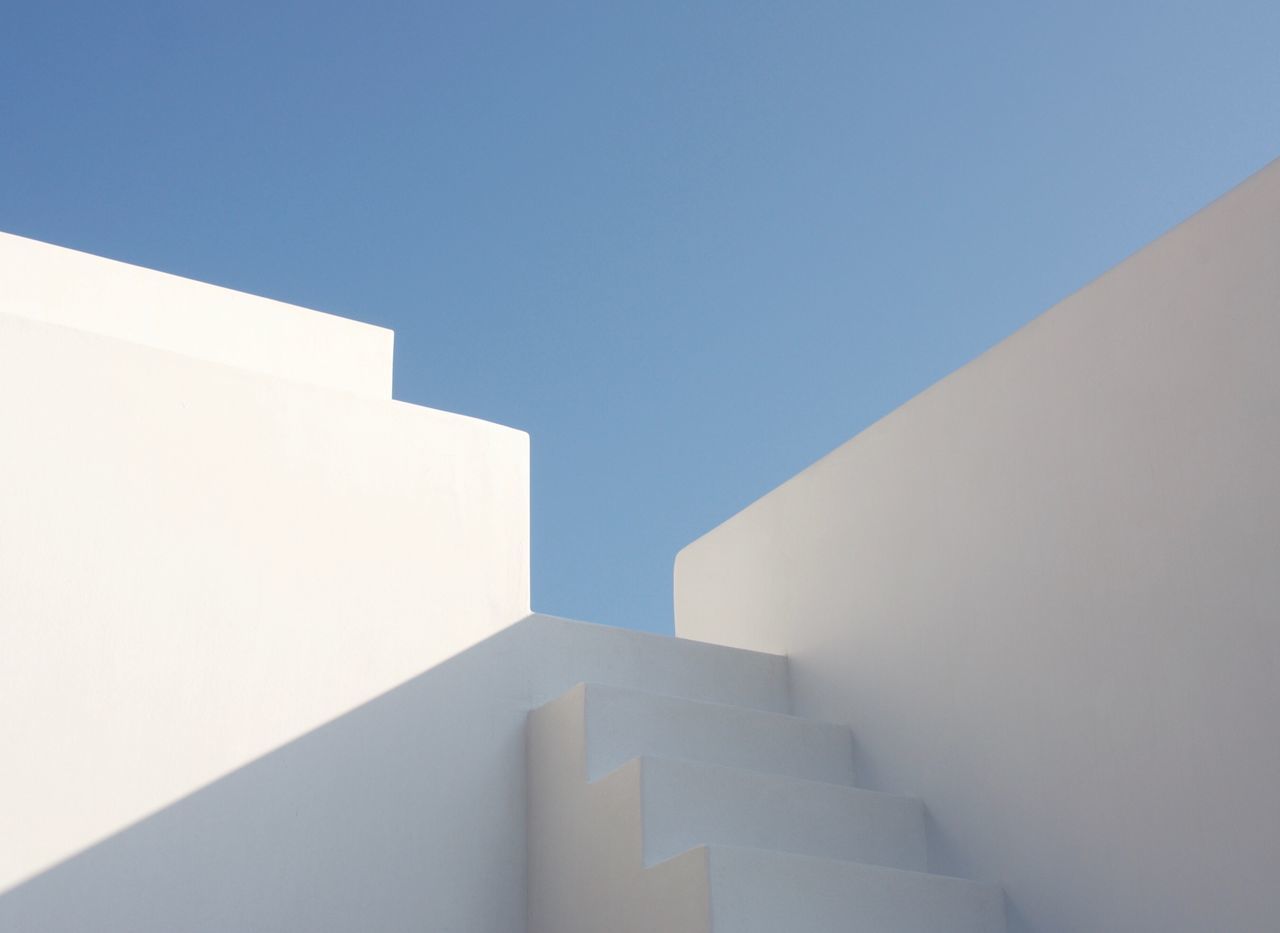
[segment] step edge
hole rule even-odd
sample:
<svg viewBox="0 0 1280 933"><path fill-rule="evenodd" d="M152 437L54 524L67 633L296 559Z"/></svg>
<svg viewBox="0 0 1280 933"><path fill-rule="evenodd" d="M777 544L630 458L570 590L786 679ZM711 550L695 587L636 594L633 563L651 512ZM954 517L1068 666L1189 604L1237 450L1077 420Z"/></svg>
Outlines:
<svg viewBox="0 0 1280 933"><path fill-rule="evenodd" d="M734 710L751 715L780 719L797 723L802 723L845 732L852 735L849 725L831 721L796 715L791 713L715 701L684 697L678 695L666 694L623 685L617 685L594 681L580 681L572 688L585 687L588 695L594 690L601 690L627 693L690 704Z"/></svg>
<svg viewBox="0 0 1280 933"><path fill-rule="evenodd" d="M668 635L560 616L543 612L533 612L523 622L538 624L553 624L585 628L599 632L605 632L654 644L690 646L698 650L708 649L738 656L760 658L776 663L788 661L788 655L726 645L674 635Z"/></svg>
<svg viewBox="0 0 1280 933"><path fill-rule="evenodd" d="M781 860L800 860L844 865L874 873L890 873L901 876L911 876L924 880L928 883L950 884L975 890L982 890L1003 895L1004 889L1002 885L994 882L982 881L934 872L895 868L863 862L765 848L711 843L700 846L707 848L709 857L713 857L716 852L745 853Z"/></svg>

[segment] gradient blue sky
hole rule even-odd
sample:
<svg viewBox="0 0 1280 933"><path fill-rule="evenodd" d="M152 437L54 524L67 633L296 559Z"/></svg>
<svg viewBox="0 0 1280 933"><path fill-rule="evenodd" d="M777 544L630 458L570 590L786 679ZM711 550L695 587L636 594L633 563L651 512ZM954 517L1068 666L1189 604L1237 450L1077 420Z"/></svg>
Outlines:
<svg viewBox="0 0 1280 933"><path fill-rule="evenodd" d="M1280 154L1280 2L894 3L38 3L13 0L0 6L0 229L388 326L397 330L396 397L521 427L533 435L534 607L560 615L669 632L672 560L678 549L1042 311Z"/></svg>

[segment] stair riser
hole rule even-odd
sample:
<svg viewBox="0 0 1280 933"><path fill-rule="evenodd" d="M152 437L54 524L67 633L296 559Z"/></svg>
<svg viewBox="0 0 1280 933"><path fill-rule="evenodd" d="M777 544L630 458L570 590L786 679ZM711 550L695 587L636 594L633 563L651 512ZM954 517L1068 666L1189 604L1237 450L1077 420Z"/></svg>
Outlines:
<svg viewBox="0 0 1280 933"><path fill-rule="evenodd" d="M529 933L767 933L1004 933L1003 898L998 888L853 860L880 861L913 869L925 867L923 811L918 802L806 777L849 778L851 742L847 730L770 713L649 695L621 688L582 684L530 714L528 731ZM684 759L655 757L653 753L684 755Z"/></svg>
<svg viewBox="0 0 1280 933"><path fill-rule="evenodd" d="M776 933L783 930L810 933L1005 933L1004 897L997 887L952 878L757 850L709 847L712 933Z"/></svg>
<svg viewBox="0 0 1280 933"><path fill-rule="evenodd" d="M704 843L773 849L919 871L927 870L923 805L917 800L835 785L695 763L646 758L641 763L646 864L652 864Z"/></svg>
<svg viewBox="0 0 1280 933"><path fill-rule="evenodd" d="M634 757L645 755L699 761L844 785L852 784L852 738L845 727L737 707L695 703L633 691L608 689L589 684L586 693L587 776L593 781Z"/></svg>

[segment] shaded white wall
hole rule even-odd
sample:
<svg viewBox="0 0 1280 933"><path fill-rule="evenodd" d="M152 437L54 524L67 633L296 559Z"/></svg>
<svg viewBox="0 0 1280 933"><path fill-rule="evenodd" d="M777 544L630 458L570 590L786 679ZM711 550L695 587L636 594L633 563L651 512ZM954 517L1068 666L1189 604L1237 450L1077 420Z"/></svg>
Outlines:
<svg viewBox="0 0 1280 933"><path fill-rule="evenodd" d="M0 232L0 313L68 326L206 360L387 400L392 392L393 334L390 330Z"/></svg>
<svg viewBox="0 0 1280 933"><path fill-rule="evenodd" d="M8 297L0 295L0 891L471 646L528 613L528 437L522 432L468 418L227 366L8 313ZM271 372L327 365L328 350L283 343L297 358ZM129 296L113 292L103 306L125 305Z"/></svg>
<svg viewBox="0 0 1280 933"><path fill-rule="evenodd" d="M676 562L676 624L679 635L790 655L794 711L853 725L860 784L923 797L930 812L934 869L1006 884L1012 931L1170 933L1273 930L1280 915L1280 711L1280 167L1277 163L682 551Z"/></svg>
<svg viewBox="0 0 1280 933"><path fill-rule="evenodd" d="M634 687L664 694L772 709L786 705L786 661L635 632L533 615L365 704L321 726L28 880L0 893L0 931L7 933L277 933L281 931L411 933L518 933L526 929L526 873L529 859L546 856L527 849L525 727L528 712L585 680Z"/></svg>

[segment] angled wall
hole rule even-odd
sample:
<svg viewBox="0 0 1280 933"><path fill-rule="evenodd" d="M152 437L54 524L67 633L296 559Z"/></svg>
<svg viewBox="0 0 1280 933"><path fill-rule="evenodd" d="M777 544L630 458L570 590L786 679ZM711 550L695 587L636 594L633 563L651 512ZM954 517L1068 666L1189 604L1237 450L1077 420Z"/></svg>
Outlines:
<svg viewBox="0 0 1280 933"><path fill-rule="evenodd" d="M229 304L167 307L181 322L142 333L145 314L123 325L137 280L142 305L173 282L129 267L99 300L106 313L99 330L130 334L137 342L37 319L3 289L14 270L0 274L0 817L0 891L410 678L521 618L528 613L528 439L524 432L372 396L378 368L366 369L365 350L384 346L383 332L293 308L280 320L234 294ZM243 356L213 360L170 351L172 334L218 329L226 311L225 345ZM82 272L81 259L70 253L66 266L50 259L48 289L66 291ZM283 377L282 371L332 376L342 387ZM20 303L43 290L33 279L19 293ZM357 349L343 361L348 336Z"/></svg>
<svg viewBox="0 0 1280 933"><path fill-rule="evenodd" d="M676 563L677 632L683 636L790 655L795 712L852 724L861 784L920 795L929 807L935 870L1004 883L1013 933L1254 931L1273 928L1280 913L1280 806L1274 798L1280 759L1280 232L1280 167L1278 162L681 552Z"/></svg>

